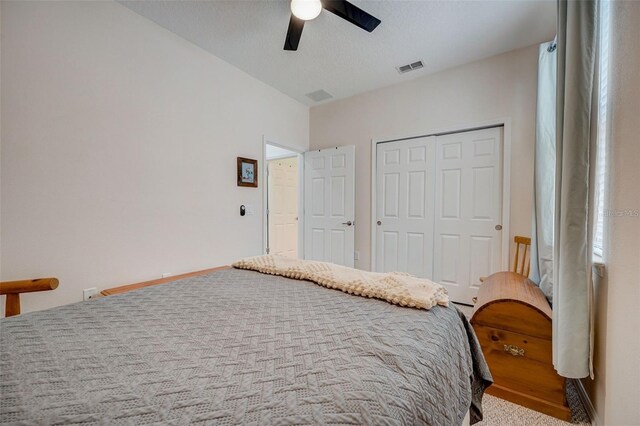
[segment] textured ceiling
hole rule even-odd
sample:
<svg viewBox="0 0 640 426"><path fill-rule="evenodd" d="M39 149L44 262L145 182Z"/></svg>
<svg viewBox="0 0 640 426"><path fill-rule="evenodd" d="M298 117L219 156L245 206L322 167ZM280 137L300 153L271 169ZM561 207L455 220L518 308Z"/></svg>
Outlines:
<svg viewBox="0 0 640 426"><path fill-rule="evenodd" d="M285 0L257 1L242 0L228 1L200 1L122 0L120 3L306 105L317 104L304 95L323 88L337 99L401 82L438 71L551 39L555 33L556 0L544 1L513 0L509 1L373 1L351 0L357 5L383 21L373 33L368 33L326 11L316 19L305 24L298 52L283 51L283 46L290 14L289 2ZM425 68L400 75L394 67L423 59Z"/></svg>

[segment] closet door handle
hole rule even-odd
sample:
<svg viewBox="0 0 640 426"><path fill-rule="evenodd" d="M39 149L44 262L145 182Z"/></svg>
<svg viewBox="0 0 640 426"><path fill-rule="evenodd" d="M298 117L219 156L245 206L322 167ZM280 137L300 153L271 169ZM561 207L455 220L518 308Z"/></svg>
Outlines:
<svg viewBox="0 0 640 426"><path fill-rule="evenodd" d="M378 220L377 223L378 226L381 226L382 225L382 221Z"/></svg>
<svg viewBox="0 0 640 426"><path fill-rule="evenodd" d="M352 224L352 221L348 221L341 224L348 226L352 226L353 222Z"/></svg>

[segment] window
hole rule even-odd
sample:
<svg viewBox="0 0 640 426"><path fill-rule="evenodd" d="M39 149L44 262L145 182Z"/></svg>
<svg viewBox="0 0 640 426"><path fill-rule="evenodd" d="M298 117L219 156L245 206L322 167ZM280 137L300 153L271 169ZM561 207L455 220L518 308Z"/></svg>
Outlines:
<svg viewBox="0 0 640 426"><path fill-rule="evenodd" d="M596 172L595 205L596 219L593 242L593 255L598 258L603 258L604 242L604 227L606 187L606 166L607 162L606 153L608 130L607 122L608 114L608 87L609 65L610 25L610 2L607 0L600 2L600 22L599 49L600 53L598 66L599 78L598 109L597 149L596 166Z"/></svg>

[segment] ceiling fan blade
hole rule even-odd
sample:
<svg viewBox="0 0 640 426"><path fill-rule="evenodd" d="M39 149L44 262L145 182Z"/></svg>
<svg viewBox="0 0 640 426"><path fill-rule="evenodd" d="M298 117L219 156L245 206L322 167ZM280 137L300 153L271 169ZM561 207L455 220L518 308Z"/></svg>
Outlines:
<svg viewBox="0 0 640 426"><path fill-rule="evenodd" d="M296 17L292 14L290 20L286 37L284 46L284 50L296 51L300 40L305 21L300 19Z"/></svg>
<svg viewBox="0 0 640 426"><path fill-rule="evenodd" d="M353 24L371 33L381 22L380 20L345 0L322 0L323 8L348 21Z"/></svg>

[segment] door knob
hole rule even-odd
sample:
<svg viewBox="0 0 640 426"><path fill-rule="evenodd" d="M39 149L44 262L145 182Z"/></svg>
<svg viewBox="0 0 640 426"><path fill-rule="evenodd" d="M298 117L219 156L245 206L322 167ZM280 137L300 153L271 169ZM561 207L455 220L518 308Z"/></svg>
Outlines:
<svg viewBox="0 0 640 426"><path fill-rule="evenodd" d="M352 221L348 221L341 224L344 224L342 225L352 226Z"/></svg>
<svg viewBox="0 0 640 426"><path fill-rule="evenodd" d="M382 221L378 220L377 223L378 226L382 225Z"/></svg>
<svg viewBox="0 0 640 426"><path fill-rule="evenodd" d="M499 230L498 231L502 230L502 225L496 225L495 228L495 230Z"/></svg>

